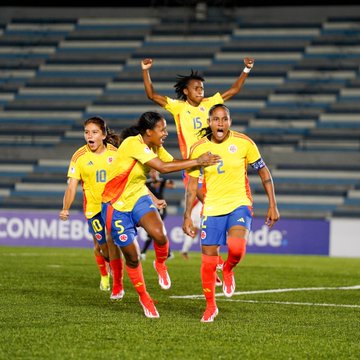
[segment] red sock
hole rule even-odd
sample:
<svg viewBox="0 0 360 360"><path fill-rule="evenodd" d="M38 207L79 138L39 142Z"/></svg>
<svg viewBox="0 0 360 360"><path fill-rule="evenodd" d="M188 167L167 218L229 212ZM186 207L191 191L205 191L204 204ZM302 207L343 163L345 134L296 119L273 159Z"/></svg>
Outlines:
<svg viewBox="0 0 360 360"><path fill-rule="evenodd" d="M134 268L131 268L126 265L126 270L129 277L135 289L141 298L142 297L148 295L146 291L146 287L143 275L143 272L141 263L139 263L138 267Z"/></svg>
<svg viewBox="0 0 360 360"><path fill-rule="evenodd" d="M115 294L119 293L123 288L123 262L121 258L117 258L119 259L111 260L110 262L110 266L112 271L113 281L113 287L112 292Z"/></svg>
<svg viewBox="0 0 360 360"><path fill-rule="evenodd" d="M221 255L219 255L218 258L218 265L223 265L224 263L224 261Z"/></svg>
<svg viewBox="0 0 360 360"><path fill-rule="evenodd" d="M246 240L242 238L233 238L229 237L227 240L228 250L228 257L224 265L223 271L228 272L229 272L242 260L246 253Z"/></svg>
<svg viewBox="0 0 360 360"><path fill-rule="evenodd" d="M160 245L158 244L154 241L153 245L154 247L156 258L156 262L159 263L164 263L168 257L169 249L169 241L167 241L165 245Z"/></svg>
<svg viewBox="0 0 360 360"><path fill-rule="evenodd" d="M203 290L206 301L208 307L216 307L215 296L215 288L216 270L216 266L218 262L218 256L211 256L203 254L202 253L201 276Z"/></svg>
<svg viewBox="0 0 360 360"><path fill-rule="evenodd" d="M103 257L95 255L95 257L100 273L102 276L106 276L108 273L106 267L106 263Z"/></svg>

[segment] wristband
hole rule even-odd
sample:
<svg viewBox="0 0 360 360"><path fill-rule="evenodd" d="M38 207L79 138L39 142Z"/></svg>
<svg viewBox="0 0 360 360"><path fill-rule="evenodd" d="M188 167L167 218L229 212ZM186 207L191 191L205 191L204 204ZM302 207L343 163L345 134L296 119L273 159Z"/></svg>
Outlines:
<svg viewBox="0 0 360 360"><path fill-rule="evenodd" d="M249 68L245 66L243 70L243 72L248 73L251 71L251 68Z"/></svg>

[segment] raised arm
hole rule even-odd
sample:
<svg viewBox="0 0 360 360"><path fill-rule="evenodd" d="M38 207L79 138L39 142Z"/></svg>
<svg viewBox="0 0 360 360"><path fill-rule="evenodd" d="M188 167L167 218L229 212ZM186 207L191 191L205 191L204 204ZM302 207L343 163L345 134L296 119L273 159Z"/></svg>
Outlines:
<svg viewBox="0 0 360 360"><path fill-rule="evenodd" d="M161 160L161 159L157 157L147 162L145 164L161 173L167 173L174 172L190 168L201 166L209 166L217 164L221 160L220 156L209 153L205 153L195 159L178 160L174 160L169 162L165 162Z"/></svg>
<svg viewBox="0 0 360 360"><path fill-rule="evenodd" d="M63 208L60 212L59 215L60 219L66 221L69 217L69 211L73 202L75 199L78 184L78 180L74 178L68 178L68 182L63 199Z"/></svg>
<svg viewBox="0 0 360 360"><path fill-rule="evenodd" d="M252 58L248 58L248 57L244 59L245 68L238 78L231 87L231 88L226 91L222 94L221 95L224 101L228 100L238 93L239 93L244 84L247 77L254 64L254 59Z"/></svg>
<svg viewBox="0 0 360 360"><path fill-rule="evenodd" d="M153 60L149 58L145 58L147 59L143 59L141 63L143 78L144 85L146 94L148 98L162 107L164 107L167 103L166 97L155 92L151 79L149 70L152 66Z"/></svg>
<svg viewBox="0 0 360 360"><path fill-rule="evenodd" d="M196 236L196 229L194 228L191 216L191 213L196 196L197 192L198 184L198 178L196 178L189 176L189 180L187 185L185 199L185 209L184 213L183 226L182 226L184 233L192 237Z"/></svg>
<svg viewBox="0 0 360 360"><path fill-rule="evenodd" d="M264 189L268 197L269 202L269 206L266 218L265 224L269 226L271 228L275 223L275 222L279 220L280 216L277 206L275 195L274 185L273 182L271 174L268 168L265 166L258 171L258 175L260 176Z"/></svg>

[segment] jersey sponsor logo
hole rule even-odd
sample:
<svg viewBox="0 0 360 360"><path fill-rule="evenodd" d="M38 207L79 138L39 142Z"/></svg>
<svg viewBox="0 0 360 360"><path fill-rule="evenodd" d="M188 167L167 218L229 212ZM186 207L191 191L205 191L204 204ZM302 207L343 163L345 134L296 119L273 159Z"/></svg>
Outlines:
<svg viewBox="0 0 360 360"><path fill-rule="evenodd" d="M98 241L102 240L102 235L98 233L96 233L95 236L96 240Z"/></svg>
<svg viewBox="0 0 360 360"><path fill-rule="evenodd" d="M228 151L231 153L236 153L238 149L236 145L233 144L229 146Z"/></svg>
<svg viewBox="0 0 360 360"><path fill-rule="evenodd" d="M126 242L128 238L129 237L125 234L121 234L119 237L119 240L122 242Z"/></svg>
<svg viewBox="0 0 360 360"><path fill-rule="evenodd" d="M236 221L239 222L245 223L245 221L243 217L240 218Z"/></svg>
<svg viewBox="0 0 360 360"><path fill-rule="evenodd" d="M92 161L91 160L86 164L90 166L93 165L94 165Z"/></svg>
<svg viewBox="0 0 360 360"><path fill-rule="evenodd" d="M201 232L201 236L200 234L201 238L201 239L205 239L206 237L206 233L203 229Z"/></svg>

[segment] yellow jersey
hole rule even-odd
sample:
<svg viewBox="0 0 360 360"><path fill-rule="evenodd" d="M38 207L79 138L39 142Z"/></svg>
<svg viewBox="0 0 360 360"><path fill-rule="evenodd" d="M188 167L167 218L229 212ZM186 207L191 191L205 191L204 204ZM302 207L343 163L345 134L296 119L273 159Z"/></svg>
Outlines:
<svg viewBox="0 0 360 360"><path fill-rule="evenodd" d="M155 148L150 148L145 144L141 135L137 135L128 137L122 142L118 150L118 155L114 160L114 165L109 176L109 180L104 189L102 199L103 203L111 202L112 206L118 211L127 212L132 211L138 199L143 196L149 194L148 188L145 184L150 168L144 164L157 157L166 162L171 162L173 158L163 147Z"/></svg>
<svg viewBox="0 0 360 360"><path fill-rule="evenodd" d="M178 100L167 97L167 104L163 107L173 115L175 121L179 145L180 151L183 159L188 159L190 152L190 148L195 142L199 140L198 132L203 128L209 126L207 122L209 109L214 105L225 103L219 92L214 95L203 99L199 105L200 106L195 107L191 105L186 101L182 100Z"/></svg>
<svg viewBox="0 0 360 360"><path fill-rule="evenodd" d="M208 151L221 156L221 160L219 164L206 167L203 168L204 181L206 185L203 212L203 216L216 216L230 213L238 207L243 205L252 206L252 197L247 174L247 166L261 158L260 153L256 145L248 136L231 130L229 136L223 143L217 143L211 142L206 136L194 144L191 149L191 158L196 158L200 155ZM198 178L201 170L194 168L188 175Z"/></svg>
<svg viewBox="0 0 360 360"><path fill-rule="evenodd" d="M117 148L111 144L107 144L106 149L103 153L99 154L94 153L87 145L80 147L72 156L69 167L67 176L78 180L81 182L83 193L83 205L85 217L89 219L101 212L101 197L110 169L113 165L114 159L117 153Z"/></svg>

